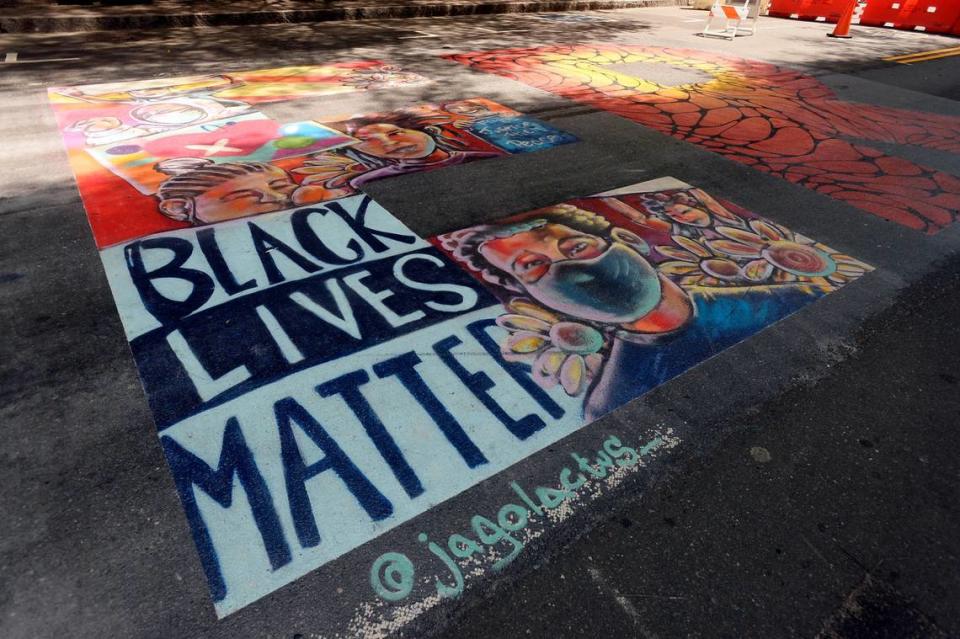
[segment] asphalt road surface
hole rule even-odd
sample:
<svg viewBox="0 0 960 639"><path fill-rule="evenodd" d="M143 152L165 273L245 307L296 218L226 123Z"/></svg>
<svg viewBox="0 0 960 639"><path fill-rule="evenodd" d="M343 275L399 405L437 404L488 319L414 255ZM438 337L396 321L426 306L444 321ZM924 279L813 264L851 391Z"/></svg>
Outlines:
<svg viewBox="0 0 960 639"><path fill-rule="evenodd" d="M905 66L884 58L957 45L949 37L855 27L850 41L827 40L829 25L765 19L758 35L729 41L698 38L701 12L661 8L576 14L570 19L515 15L468 18L0 37L0 329L0 421L3 425L0 536L0 637L44 637L461 637L946 637L960 636L960 466L956 454L960 413L960 228L949 220L926 233L711 151L701 142L679 140L593 104L439 57L482 50L584 43L688 49L748 58L800 70L848 101L897 111L897 124L914 123L933 138L884 139L846 132L845 139L928 168L948 187L959 175L960 66L950 57ZM421 237L658 177L673 176L868 263L876 270L512 466L219 621L62 146L45 88L355 60L380 58L430 78L432 84L263 105L266 115L287 122L323 115L383 111L426 102L485 96L575 135L580 142L539 152L373 182L366 191ZM398 603L378 599L370 585L370 565L387 551L430 559L417 534L442 540L516 497L509 484L552 485L572 451L594 451L608 434L631 441L652 430L675 433L680 443L619 483L554 519L543 518L516 558L499 572L483 562L471 563L461 597L432 597L435 579L450 584L453 576L436 557L412 596ZM666 88L690 82L689 72L666 65L653 80ZM912 196L924 204L946 196L921 189ZM925 124L929 115L945 118L943 128Z"/></svg>

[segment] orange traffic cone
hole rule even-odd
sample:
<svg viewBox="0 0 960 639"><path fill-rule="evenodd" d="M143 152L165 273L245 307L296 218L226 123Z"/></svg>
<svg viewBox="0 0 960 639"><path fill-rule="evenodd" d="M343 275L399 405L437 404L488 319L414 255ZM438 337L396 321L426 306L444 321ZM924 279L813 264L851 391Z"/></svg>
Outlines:
<svg viewBox="0 0 960 639"><path fill-rule="evenodd" d="M851 22L858 3L857 0L851 0L841 16L833 32L828 34L828 37L843 38L849 38L853 37L849 33Z"/></svg>

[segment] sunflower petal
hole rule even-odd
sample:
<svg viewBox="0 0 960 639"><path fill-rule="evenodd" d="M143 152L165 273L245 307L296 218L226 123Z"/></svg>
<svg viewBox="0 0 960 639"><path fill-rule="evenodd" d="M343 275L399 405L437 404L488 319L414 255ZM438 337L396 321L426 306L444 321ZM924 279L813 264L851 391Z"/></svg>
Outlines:
<svg viewBox="0 0 960 639"><path fill-rule="evenodd" d="M693 254L700 257L711 257L712 253L698 241L679 235L673 235L672 237L673 241Z"/></svg>
<svg viewBox="0 0 960 639"><path fill-rule="evenodd" d="M687 275L695 272L699 270L698 264L682 261L669 261L657 265L657 269L660 273L671 276L682 275Z"/></svg>
<svg viewBox="0 0 960 639"><path fill-rule="evenodd" d="M701 268L711 276L723 280L736 280L740 275L740 269L739 265L732 261L724 258L714 258L701 262Z"/></svg>
<svg viewBox="0 0 960 639"><path fill-rule="evenodd" d="M525 331L518 331L508 337L506 344L509 349L515 353L523 354L536 352L548 342L544 336L536 333Z"/></svg>
<svg viewBox="0 0 960 639"><path fill-rule="evenodd" d="M542 320L527 315L513 314L505 314L497 317L496 321L497 325L511 332L520 331L531 331L545 334L549 332L550 328L550 324Z"/></svg>
<svg viewBox="0 0 960 639"><path fill-rule="evenodd" d="M771 223L756 219L750 221L750 227L759 234L773 241L780 241L787 238L787 234L783 232L780 228Z"/></svg>
<svg viewBox="0 0 960 639"><path fill-rule="evenodd" d="M777 270L774 275L774 281L778 283L789 283L797 281L797 276L782 270Z"/></svg>
<svg viewBox="0 0 960 639"><path fill-rule="evenodd" d="M559 321L559 317L553 313L546 309L525 299L518 298L512 300L506 305L508 309L516 313L535 318L551 324Z"/></svg>
<svg viewBox="0 0 960 639"><path fill-rule="evenodd" d="M748 257L755 258L760 257L760 248L729 240L721 239L706 242L711 249L733 257Z"/></svg>
<svg viewBox="0 0 960 639"><path fill-rule="evenodd" d="M696 261L696 257L683 249L667 245L665 246L657 246L656 249L660 254L666 257L686 262L691 263Z"/></svg>
<svg viewBox="0 0 960 639"><path fill-rule="evenodd" d="M555 348L548 348L541 353L537 357L532 366L532 372L534 380L543 388L552 388L559 382L559 371L567 355L560 350Z"/></svg>
<svg viewBox="0 0 960 639"><path fill-rule="evenodd" d="M584 359L587 371L587 376L592 379L594 377L600 372L603 362L603 357L598 353L594 353L585 356Z"/></svg>
<svg viewBox="0 0 960 639"><path fill-rule="evenodd" d="M838 265L837 270L848 275L853 275L858 277L866 273L866 269L861 265L844 262L840 262Z"/></svg>
<svg viewBox="0 0 960 639"><path fill-rule="evenodd" d="M747 263L741 269L744 276L749 280L755 282L762 282L767 280L773 273L774 269L773 265L764 259L757 259Z"/></svg>
<svg viewBox="0 0 960 639"><path fill-rule="evenodd" d="M517 353L511 350L508 345L504 344L501 346L500 355L506 362L517 363L531 364L536 356L536 353Z"/></svg>
<svg viewBox="0 0 960 639"><path fill-rule="evenodd" d="M732 240L746 244L750 246L763 247L767 244L767 240L756 234L745 230L724 226L718 226L715 230L719 233Z"/></svg>
<svg viewBox="0 0 960 639"><path fill-rule="evenodd" d="M561 366L560 375L560 381L566 393L571 396L577 396L584 390L586 383L586 366L583 358L579 355L574 354L567 357Z"/></svg>
<svg viewBox="0 0 960 639"><path fill-rule="evenodd" d="M739 226L745 226L743 219L730 211L718 203L713 206L709 206L710 212L716 217L727 223L737 224Z"/></svg>

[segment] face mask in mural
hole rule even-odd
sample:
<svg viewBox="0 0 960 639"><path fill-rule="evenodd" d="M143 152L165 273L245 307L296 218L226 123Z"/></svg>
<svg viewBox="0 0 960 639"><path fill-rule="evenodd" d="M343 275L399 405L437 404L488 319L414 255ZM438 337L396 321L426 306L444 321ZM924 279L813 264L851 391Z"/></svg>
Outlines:
<svg viewBox="0 0 960 639"><path fill-rule="evenodd" d="M535 283L527 285L527 291L538 301L550 307L562 310L566 307L568 314L596 322L611 323L629 323L645 316L660 302L661 287L655 271L635 250L615 242L598 257L584 260L571 259L554 263L543 277Z"/></svg>
<svg viewBox="0 0 960 639"><path fill-rule="evenodd" d="M534 379L546 389L560 384L569 395L585 395L585 414L598 417L637 393L641 377L666 379L698 353L708 354L734 334L747 334L808 296L815 297L867 271L867 266L802 236L744 213L738 214L700 190L684 188L629 192L586 198L441 236L440 242L457 259L503 291L508 311L497 322L511 333L501 346L506 359L529 365Z"/></svg>
<svg viewBox="0 0 960 639"><path fill-rule="evenodd" d="M512 274L520 285L532 298L548 307L575 317L597 322L623 324L637 321L655 308L661 299L661 285L656 272L635 247L645 245L636 235L633 247L595 235L584 233L559 223L552 223L545 219L535 221L539 226L513 234L494 238L481 244L480 253L499 268ZM587 212L556 209L562 215L569 212L582 215Z"/></svg>

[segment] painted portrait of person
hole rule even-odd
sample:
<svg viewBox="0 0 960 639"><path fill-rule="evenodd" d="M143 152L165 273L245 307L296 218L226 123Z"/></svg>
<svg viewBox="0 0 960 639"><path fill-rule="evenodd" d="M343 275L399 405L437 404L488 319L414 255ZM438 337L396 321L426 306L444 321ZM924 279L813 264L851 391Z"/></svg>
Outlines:
<svg viewBox="0 0 960 639"><path fill-rule="evenodd" d="M384 178L463 164L474 160L501 156L506 154L478 140L471 142L448 134L442 128L432 125L425 126L414 118L384 118L373 117L353 119L328 125L358 139L356 143L348 147L314 154L308 157L303 166L292 171L302 178L300 187L293 196L297 204L350 195L367 183Z"/></svg>
<svg viewBox="0 0 960 639"><path fill-rule="evenodd" d="M109 116L97 116L78 120L65 127L65 131L84 135L84 141L87 146L100 146L139 138L163 130L161 127L145 126L136 126L125 124L117 117Z"/></svg>
<svg viewBox="0 0 960 639"><path fill-rule="evenodd" d="M205 158L172 158L158 163L155 169L170 176L160 186L156 194L159 212L171 219L196 225L205 225L253 215L283 210L292 206L292 194L298 185L284 169L267 163L253 162L216 163Z"/></svg>
<svg viewBox="0 0 960 639"><path fill-rule="evenodd" d="M519 115L511 110L482 99L469 99L443 104L443 114L449 114L449 119L456 128L466 128L481 119L505 115L514 116Z"/></svg>
<svg viewBox="0 0 960 639"><path fill-rule="evenodd" d="M61 88L56 91L65 96L92 103L143 103L190 95L197 96L224 90L237 86L238 82L226 75L211 75L209 76L198 76L175 79L162 79L132 83L120 83Z"/></svg>
<svg viewBox="0 0 960 639"><path fill-rule="evenodd" d="M249 112L249 106L242 102L221 100L203 97L180 97L167 100L149 102L135 106L128 112L132 119L143 124L170 129L174 129L230 117Z"/></svg>
<svg viewBox="0 0 960 639"><path fill-rule="evenodd" d="M714 230L712 244L698 244L708 256L694 254L689 238L656 232L630 221L621 208L611 207L609 197L594 197L537 210L439 236L437 241L452 257L493 287L507 309L496 323L508 333L500 348L504 359L529 365L532 378L545 389L560 385L570 396L584 396L584 415L592 420L657 386L722 349L732 345L821 296L844 281L863 274L870 268L766 222L756 227L780 239L728 226L712 227L738 236L737 242ZM755 279L739 278L735 286L710 275L712 260L752 274ZM774 253L796 260L795 267L776 260Z"/></svg>

